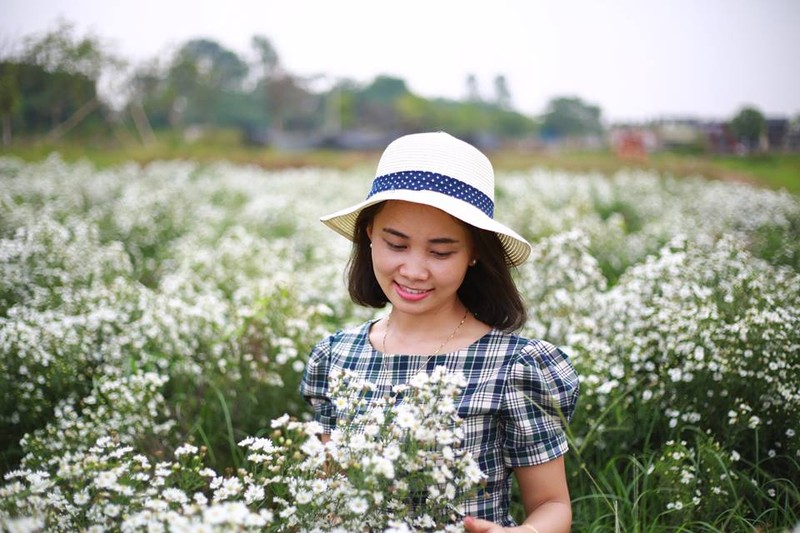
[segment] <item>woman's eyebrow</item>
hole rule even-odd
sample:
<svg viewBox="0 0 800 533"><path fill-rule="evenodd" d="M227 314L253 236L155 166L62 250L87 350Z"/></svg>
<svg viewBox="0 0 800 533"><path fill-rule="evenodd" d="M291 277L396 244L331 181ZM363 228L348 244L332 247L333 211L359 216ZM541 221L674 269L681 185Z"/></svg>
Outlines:
<svg viewBox="0 0 800 533"><path fill-rule="evenodd" d="M403 233L397 230L390 228L388 228L384 227L383 229L382 227L382 232L391 234L392 235L402 238L407 239L409 239L409 237Z"/></svg>
<svg viewBox="0 0 800 533"><path fill-rule="evenodd" d="M459 240L449 237L439 237L437 238L429 239L428 242L434 244L456 244L460 242ZM391 228L382 228L382 232L388 233L397 237L405 239L409 239L409 236L395 229Z"/></svg>

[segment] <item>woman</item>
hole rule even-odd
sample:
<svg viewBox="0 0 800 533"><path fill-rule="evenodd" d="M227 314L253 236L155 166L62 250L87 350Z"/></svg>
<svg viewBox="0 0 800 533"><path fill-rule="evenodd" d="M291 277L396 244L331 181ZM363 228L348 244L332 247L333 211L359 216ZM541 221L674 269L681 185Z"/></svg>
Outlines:
<svg viewBox="0 0 800 533"><path fill-rule="evenodd" d="M519 235L494 219L494 174L490 161L474 147L443 132L406 135L392 142L383 153L367 200L321 219L328 226L354 242L349 269L349 293L356 303L380 309L389 303L392 309L385 317L336 333L318 344L312 351L300 391L314 409L315 417L329 433L336 425L336 411L327 393L327 376L332 369L349 369L387 390L439 365L464 374L468 383L458 402L458 412L463 421L464 447L471 451L489 480L484 490L463 504L464 526L470 532L532 531L542 533L570 530L571 508L563 459L568 447L564 425L571 417L577 399L578 377L565 354L549 343L513 335L526 320L524 304L511 276L511 268L527 260L531 246ZM509 513L512 471L516 476L526 517L518 527Z"/></svg>

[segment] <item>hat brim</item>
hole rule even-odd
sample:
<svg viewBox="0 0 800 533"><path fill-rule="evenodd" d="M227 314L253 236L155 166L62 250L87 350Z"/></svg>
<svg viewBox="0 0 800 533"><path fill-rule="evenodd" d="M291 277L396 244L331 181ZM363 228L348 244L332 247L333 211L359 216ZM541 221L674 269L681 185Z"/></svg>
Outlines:
<svg viewBox="0 0 800 533"><path fill-rule="evenodd" d="M531 246L524 238L506 226L490 217L479 209L460 200L441 193L431 191L403 190L391 190L375 194L363 202L320 218L325 225L350 240L354 240L355 225L360 212L365 208L389 200L400 200L427 205L437 208L466 223L478 228L496 233L506 253L507 263L513 266L517 266L523 263L531 253Z"/></svg>

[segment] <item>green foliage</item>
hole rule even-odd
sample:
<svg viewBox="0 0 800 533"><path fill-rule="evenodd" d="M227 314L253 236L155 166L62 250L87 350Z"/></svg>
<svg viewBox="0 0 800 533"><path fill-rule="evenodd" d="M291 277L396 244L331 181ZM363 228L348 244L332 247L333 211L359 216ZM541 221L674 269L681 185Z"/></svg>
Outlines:
<svg viewBox="0 0 800 533"><path fill-rule="evenodd" d="M10 143L12 131L17 135L32 136L47 132L55 138L78 125L84 135L100 133L106 134L108 129L102 116L94 111L103 105L98 99L96 86L101 74L114 71L122 65L121 61L106 50L105 46L96 36L77 36L73 25L61 19L55 28L41 35L32 35L23 39L21 51L0 62L0 113L3 117L4 144Z"/></svg>
<svg viewBox="0 0 800 533"><path fill-rule="evenodd" d="M79 36L75 34L74 24L60 18L55 28L41 35L32 35L25 38L22 58L26 64L37 65L50 72L60 71L82 76L91 80L97 81L104 69L110 66L117 66L121 65L121 60L109 53L106 46L98 37L91 35Z"/></svg>
<svg viewBox="0 0 800 533"><path fill-rule="evenodd" d="M723 173L731 174L735 176L741 176L749 180L753 180L766 186L776 189L782 189L800 195L800 153L774 153L762 154L757 153L741 156L718 156L713 159L715 165L723 169Z"/></svg>
<svg viewBox="0 0 800 533"><path fill-rule="evenodd" d="M760 137L765 133L766 127L766 122L763 114L757 109L753 107L744 107L733 118L730 123L732 133L738 138L747 143L750 148L755 148L758 144Z"/></svg>
<svg viewBox="0 0 800 533"><path fill-rule="evenodd" d="M0 62L0 89L3 95L4 111L11 116L14 131L20 134L33 134L47 132L67 118L85 104L96 97L95 85L96 81L78 73L72 73L62 70L48 70L41 66L29 63L9 62ZM94 121L100 120L95 116Z"/></svg>
<svg viewBox="0 0 800 533"><path fill-rule="evenodd" d="M410 130L419 131L443 129L464 138L470 138L476 135L493 135L497 138L510 138L529 135L537 131L537 123L532 119L514 111L501 108L496 105L478 102L459 102L440 99L432 101L408 94L396 102L401 124Z"/></svg>
<svg viewBox="0 0 800 533"><path fill-rule="evenodd" d="M664 511L657 522L670 526L721 515L734 497L746 502L738 512L749 520L784 523L785 517L769 517L775 497L797 502L797 487L777 482L772 497L750 496L752 485L780 478L797 463L798 443L795 437L800 403L796 385L785 385L800 373L800 314L800 277L794 272L754 262L736 243L724 238L709 250L682 242L671 242L657 257L627 271L617 286L601 297L595 316L602 319L582 323L589 329L572 337L584 382L598 384L587 389L577 426L592 427L590 432L577 437L581 462L594 463L610 449L614 455L635 450L661 450L654 460L658 507ZM701 435L693 445L685 443L688 437L699 431Z"/></svg>
<svg viewBox="0 0 800 533"><path fill-rule="evenodd" d="M542 127L546 134L558 137L597 135L603 132L603 127L601 123L601 111L599 107L587 103L576 97L559 97L551 100L544 115Z"/></svg>
<svg viewBox="0 0 800 533"><path fill-rule="evenodd" d="M0 62L0 114L5 115L11 115L19 105L21 94L18 77L20 65L14 63L4 62Z"/></svg>
<svg viewBox="0 0 800 533"><path fill-rule="evenodd" d="M376 102L385 104L389 104L410 93L404 80L392 77L382 75L377 77L361 91L360 96L365 102Z"/></svg>

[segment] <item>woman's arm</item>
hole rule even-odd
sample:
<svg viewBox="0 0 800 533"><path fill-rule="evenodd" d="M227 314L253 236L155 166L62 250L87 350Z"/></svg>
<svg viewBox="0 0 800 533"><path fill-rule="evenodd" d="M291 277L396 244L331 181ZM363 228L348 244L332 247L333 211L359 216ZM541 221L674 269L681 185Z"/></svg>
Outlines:
<svg viewBox="0 0 800 533"><path fill-rule="evenodd" d="M522 502L526 515L523 525L513 528L504 528L490 522L470 517L465 518L464 523L466 530L471 533L496 533L507 532L530 533L556 533L569 532L572 520L571 503L567 483L563 455L553 460L538 465L515 468L515 474L519 485Z"/></svg>

